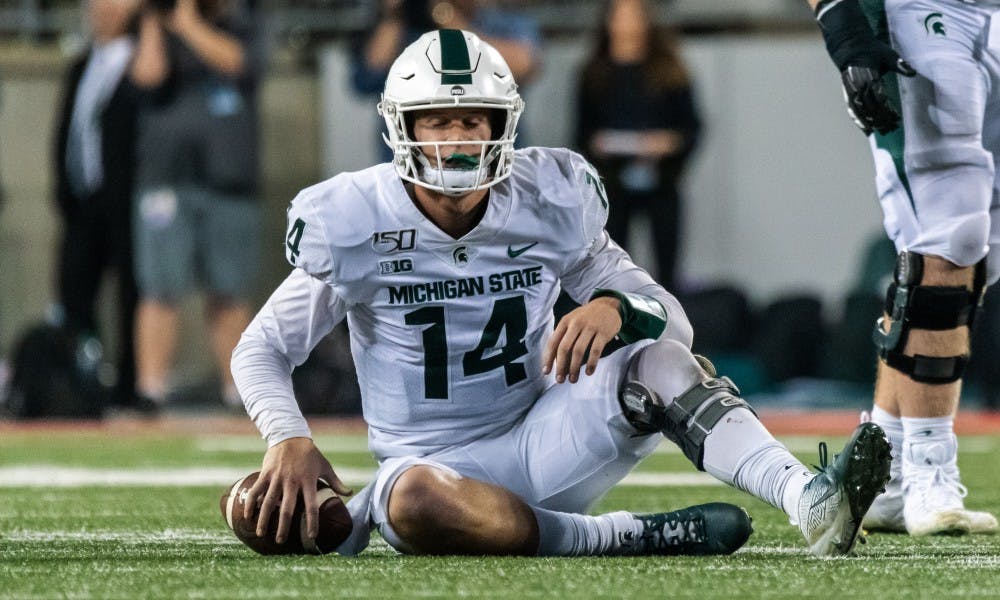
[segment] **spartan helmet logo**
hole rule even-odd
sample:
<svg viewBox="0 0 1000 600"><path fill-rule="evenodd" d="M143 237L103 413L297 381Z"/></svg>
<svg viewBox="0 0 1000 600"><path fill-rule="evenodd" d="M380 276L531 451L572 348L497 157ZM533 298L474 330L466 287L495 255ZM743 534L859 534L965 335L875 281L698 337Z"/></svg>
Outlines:
<svg viewBox="0 0 1000 600"><path fill-rule="evenodd" d="M452 254L454 260L457 265L464 265L468 263L469 259L468 251L466 246L460 246L455 248Z"/></svg>
<svg viewBox="0 0 1000 600"><path fill-rule="evenodd" d="M928 34L943 36L947 36L942 13L936 12L929 14L924 20L925 29Z"/></svg>

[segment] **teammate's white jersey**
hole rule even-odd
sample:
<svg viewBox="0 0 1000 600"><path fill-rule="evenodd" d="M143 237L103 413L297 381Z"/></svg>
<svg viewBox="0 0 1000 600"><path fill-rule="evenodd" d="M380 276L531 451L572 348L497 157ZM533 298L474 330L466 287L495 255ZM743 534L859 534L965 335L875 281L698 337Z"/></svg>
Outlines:
<svg viewBox="0 0 1000 600"><path fill-rule="evenodd" d="M457 240L437 228L418 208L389 163L339 176L302 191L290 206L286 252L296 271L268 302L247 331L234 356L234 374L250 413L272 445L294 434L287 418L297 412L271 394L261 393L259 361L263 343L293 365L302 362L316 342L346 315L373 452L379 457L420 455L505 431L526 412L552 381L541 373L541 353L553 326L552 308L561 288L579 302L586 302L597 288L636 292L656 298L669 313L665 335L691 344L691 329L675 299L633 263L603 231L609 205L598 174L580 156L567 150L532 148L518 151L512 176L491 189L486 212L474 230Z"/></svg>

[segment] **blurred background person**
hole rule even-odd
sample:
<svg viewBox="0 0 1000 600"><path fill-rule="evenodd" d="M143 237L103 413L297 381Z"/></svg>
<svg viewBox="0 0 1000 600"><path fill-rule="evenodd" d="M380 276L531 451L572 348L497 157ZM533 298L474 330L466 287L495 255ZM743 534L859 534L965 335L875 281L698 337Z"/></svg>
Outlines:
<svg viewBox="0 0 1000 600"><path fill-rule="evenodd" d="M137 277L141 294L136 326L137 384L142 403L153 411L164 404L179 334L179 303L199 285L205 291L209 337L221 382L221 395L226 406L243 409L229 370L230 355L251 316L250 299L259 269L260 209L257 197L258 148L256 91L261 63L252 37L249 17L240 5L227 0L150 0L143 6L137 51L129 76L143 94L139 117L136 206L134 213Z"/></svg>
<svg viewBox="0 0 1000 600"><path fill-rule="evenodd" d="M352 83L357 93L367 95L377 95L382 92L390 66L402 50L427 31L435 29L459 29L474 32L484 41L496 48L506 61L514 78L522 89L534 78L540 66L539 51L541 36L538 24L531 17L495 7L492 3L480 0L382 0L377 15L377 20L369 35L356 44ZM390 150L380 143L382 160L388 161L392 158ZM518 146L524 146L524 134L519 132ZM381 117L379 131L384 131Z"/></svg>
<svg viewBox="0 0 1000 600"><path fill-rule="evenodd" d="M4 205L5 199L3 184L3 179L0 175L0 210L2 210ZM0 72L0 110L2 110L3 100L3 81L2 72Z"/></svg>
<svg viewBox="0 0 1000 600"><path fill-rule="evenodd" d="M657 266L654 277L669 290L675 290L682 217L679 181L698 138L701 126L688 72L673 34L655 27L648 2L644 0L611 0L606 6L601 26L597 31L593 52L583 67L578 88L577 145L603 175L611 205L607 229L614 240L627 249L629 219L636 210L645 210L651 220Z"/></svg>
<svg viewBox="0 0 1000 600"><path fill-rule="evenodd" d="M110 270L117 275L116 305L118 333L116 402L125 405L133 404L135 387L134 332L133 324L138 295L134 278L130 218L133 192L136 97L126 75L135 47L134 29L139 0L86 0L83 7L90 33L90 44L71 65L63 81L62 102L58 115L53 159L55 188L54 197L62 222L62 236L58 261L58 297L67 331L81 340L100 338L96 307L102 277Z"/></svg>

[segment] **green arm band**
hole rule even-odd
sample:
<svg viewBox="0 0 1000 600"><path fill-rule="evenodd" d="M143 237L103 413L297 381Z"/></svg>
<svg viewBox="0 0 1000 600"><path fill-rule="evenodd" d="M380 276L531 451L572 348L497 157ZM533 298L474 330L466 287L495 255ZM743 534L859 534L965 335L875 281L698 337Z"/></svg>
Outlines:
<svg viewBox="0 0 1000 600"><path fill-rule="evenodd" d="M639 294L603 289L597 289L591 297L591 300L601 297L613 297L619 300L619 311L622 321L622 326L617 336L625 343L631 343L644 339L658 339L665 329L667 324L667 314L665 309L659 301L654 298Z"/></svg>

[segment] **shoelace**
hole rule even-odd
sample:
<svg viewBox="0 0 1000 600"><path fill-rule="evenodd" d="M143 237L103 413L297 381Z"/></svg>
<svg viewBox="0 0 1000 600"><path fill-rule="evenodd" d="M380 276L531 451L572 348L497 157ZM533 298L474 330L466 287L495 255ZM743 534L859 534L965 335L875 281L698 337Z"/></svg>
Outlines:
<svg viewBox="0 0 1000 600"><path fill-rule="evenodd" d="M821 480L817 475L826 475L828 468L828 449L826 443L821 441L818 448L819 456L819 465L812 464L812 468L816 470L817 476L807 484L806 490L813 489L813 483ZM817 503L823 500L831 494L827 493L817 501Z"/></svg>
<svg viewBox="0 0 1000 600"><path fill-rule="evenodd" d="M817 470L817 472L826 474L825 473L828 467L828 450L826 442L820 441L818 449L820 466L813 465L813 468Z"/></svg>

